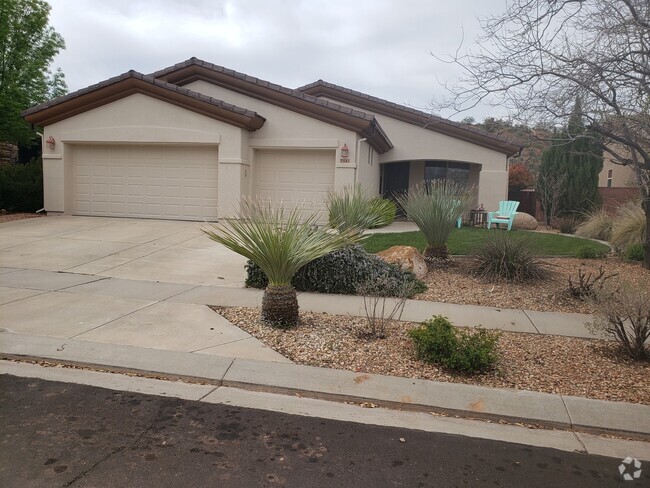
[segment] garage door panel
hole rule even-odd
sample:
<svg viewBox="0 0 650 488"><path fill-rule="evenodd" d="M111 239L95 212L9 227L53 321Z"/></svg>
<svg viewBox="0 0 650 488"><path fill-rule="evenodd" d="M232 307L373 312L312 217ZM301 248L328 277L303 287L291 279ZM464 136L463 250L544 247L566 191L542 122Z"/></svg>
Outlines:
<svg viewBox="0 0 650 488"><path fill-rule="evenodd" d="M334 189L335 153L332 151L304 150L285 150L279 151L267 150L256 152L253 169L254 177L254 194L259 200L288 208L300 207L304 209L303 213L305 217L314 211L320 214L320 221L327 221L327 216L325 203L328 192Z"/></svg>
<svg viewBox="0 0 650 488"><path fill-rule="evenodd" d="M213 219L217 218L217 204L218 156L216 147L154 146L75 146L73 160L73 187L74 213L81 215L117 216L192 220Z"/></svg>

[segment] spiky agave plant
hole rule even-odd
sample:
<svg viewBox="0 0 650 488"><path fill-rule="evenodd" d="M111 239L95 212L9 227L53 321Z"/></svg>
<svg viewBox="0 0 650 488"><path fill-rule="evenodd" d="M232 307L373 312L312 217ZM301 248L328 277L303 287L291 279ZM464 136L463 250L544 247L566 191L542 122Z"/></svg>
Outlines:
<svg viewBox="0 0 650 488"><path fill-rule="evenodd" d="M262 303L261 316L262 321L274 327L291 327L298 324L299 312L296 292L291 283L292 278L301 267L322 256L356 242L355 233L350 231L334 232L316 227L318 217L315 213L305 217L300 208L286 210L256 201L244 201L240 210L234 218L225 218L213 225L211 229L201 229L209 238L256 263L267 276L270 283L265 290Z"/></svg>
<svg viewBox="0 0 650 488"><path fill-rule="evenodd" d="M424 258L429 261L446 261L449 257L447 245L447 240L459 217L468 210L472 202L475 190L473 186L469 187L462 186L451 180L443 179L436 179L419 184L408 192L397 197L398 202L406 213L408 218L413 221L424 235L427 242L427 246L424 251Z"/></svg>
<svg viewBox="0 0 650 488"><path fill-rule="evenodd" d="M385 222L386 218L381 212L385 213L381 205L381 201L367 189L364 188L359 184L351 186L346 186L341 193L330 192L327 197L326 202L329 214L329 221L331 225L340 231L352 230L361 235L364 230L380 226Z"/></svg>

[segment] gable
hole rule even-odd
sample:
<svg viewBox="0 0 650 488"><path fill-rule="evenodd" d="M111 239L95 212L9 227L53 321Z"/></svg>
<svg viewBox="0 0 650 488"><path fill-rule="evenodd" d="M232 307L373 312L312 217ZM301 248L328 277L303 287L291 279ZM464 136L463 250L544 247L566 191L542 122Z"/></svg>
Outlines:
<svg viewBox="0 0 650 488"><path fill-rule="evenodd" d="M251 131L259 129L264 123L265 119L256 113L171 84L148 77L133 71L129 72L26 110L22 114L28 122L35 125L46 126L130 96L136 94L143 94L220 121Z"/></svg>
<svg viewBox="0 0 650 488"><path fill-rule="evenodd" d="M155 79L181 86L186 86L196 82L203 81L280 107L358 133L367 139L369 144L381 154L394 147L374 116L360 111L331 102L320 100L316 97L285 87L194 58L191 59L152 74Z"/></svg>

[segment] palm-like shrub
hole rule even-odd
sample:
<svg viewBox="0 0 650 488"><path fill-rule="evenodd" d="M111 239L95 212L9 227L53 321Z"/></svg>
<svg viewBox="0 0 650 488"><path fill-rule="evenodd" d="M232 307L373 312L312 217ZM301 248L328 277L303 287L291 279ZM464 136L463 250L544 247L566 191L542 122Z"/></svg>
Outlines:
<svg viewBox="0 0 650 488"><path fill-rule="evenodd" d="M337 233L315 227L318 217L314 214L304 217L299 207L290 211L253 201L244 201L240 212L233 218L222 219L219 223L212 225L212 230L203 229L204 233L211 239L256 263L268 277L269 283L264 293L261 312L262 321L274 327L289 327L297 325L299 316L296 291L291 284L291 279L299 269L313 260L346 246L357 239L353 231L345 231Z"/></svg>
<svg viewBox="0 0 650 488"><path fill-rule="evenodd" d="M370 228L377 228L384 227L391 224L395 219L397 211L397 205L391 200L380 197L375 197L372 202L372 210L378 217L378 222Z"/></svg>
<svg viewBox="0 0 650 488"><path fill-rule="evenodd" d="M576 236L606 241L610 241L612 232L613 220L612 216L607 213L602 207L598 207L587 213L583 221L577 226L575 233Z"/></svg>
<svg viewBox="0 0 650 488"><path fill-rule="evenodd" d="M640 205L629 201L628 203L620 207L613 225L611 239L611 244L618 249L625 249L630 246L639 243L644 243L647 230L647 223L644 211Z"/></svg>
<svg viewBox="0 0 650 488"><path fill-rule="evenodd" d="M452 230L463 213L468 210L473 199L474 187L464 187L450 180L436 179L419 185L408 192L397 197L398 202L406 213L408 218L413 221L424 235L427 245L423 254L427 261L447 260L449 255L446 243Z"/></svg>
<svg viewBox="0 0 650 488"><path fill-rule="evenodd" d="M394 217L394 210L391 217L391 207L386 205L383 200L358 184L353 186L346 186L341 193L329 192L326 202L329 213L329 221L331 226L341 231L352 230L358 234L362 234L365 229L380 227L388 224Z"/></svg>

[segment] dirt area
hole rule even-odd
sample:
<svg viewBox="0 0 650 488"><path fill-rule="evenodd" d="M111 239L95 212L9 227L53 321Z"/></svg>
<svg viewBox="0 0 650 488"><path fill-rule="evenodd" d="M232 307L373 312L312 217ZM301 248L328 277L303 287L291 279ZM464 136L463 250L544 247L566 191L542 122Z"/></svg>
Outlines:
<svg viewBox="0 0 650 488"><path fill-rule="evenodd" d="M33 213L5 213L0 215L0 223L31 218L36 218L45 217L44 213L39 214Z"/></svg>
<svg viewBox="0 0 650 488"><path fill-rule="evenodd" d="M359 337L359 332L364 326L365 318L332 315L321 313L301 312L301 323L297 328L285 331L272 328L259 323L259 310L250 308L236 308L214 307L217 312L267 345L298 364L349 370L359 372L495 387L521 389L606 400L650 404L650 362L635 362L618 355L615 343L599 340L503 332L498 345L499 359L496 368L491 372L475 376L458 375L415 359L415 349L406 331L417 324L402 322L392 322L385 339L367 340Z"/></svg>
<svg viewBox="0 0 650 488"><path fill-rule="evenodd" d="M624 279L642 288L650 289L650 271L642 268L640 263L627 262L617 257L612 256L601 259L553 258L543 258L550 272L547 279L526 283L497 283L474 276L470 270L471 258L454 257L452 266L447 269L432 269L423 280L427 284L428 290L415 296L414 299L461 304L468 304L493 307L576 313L593 313L590 304L568 296L566 292L569 276L577 282L578 270L588 273L598 273L601 265L607 274L619 274L611 280Z"/></svg>

